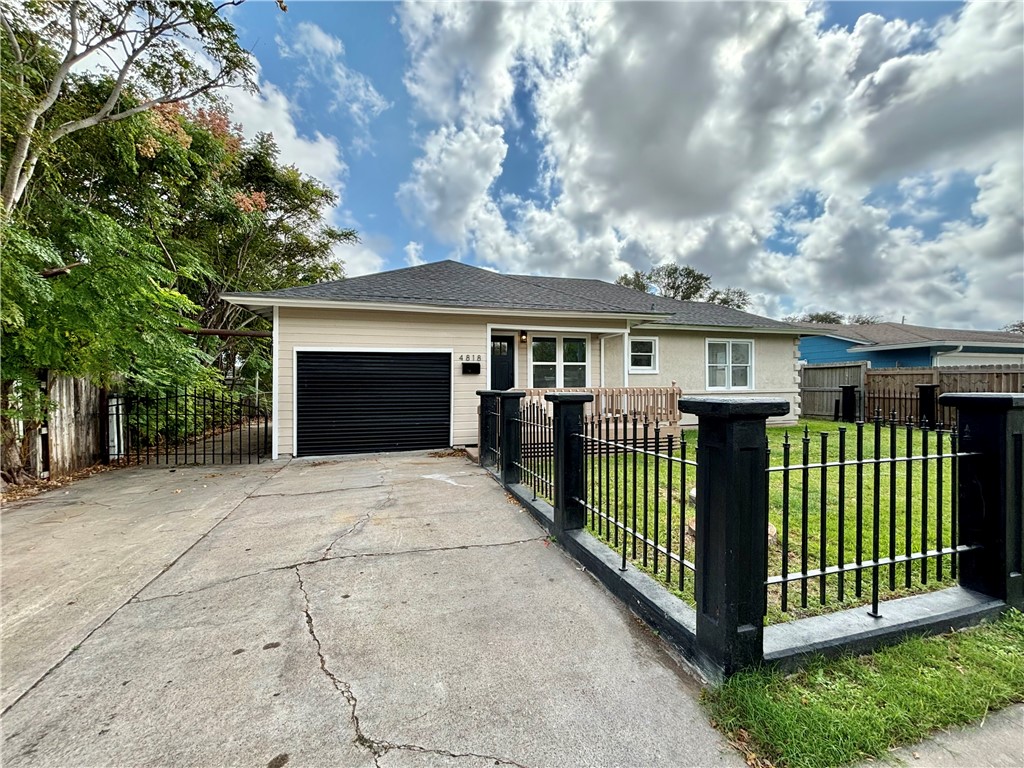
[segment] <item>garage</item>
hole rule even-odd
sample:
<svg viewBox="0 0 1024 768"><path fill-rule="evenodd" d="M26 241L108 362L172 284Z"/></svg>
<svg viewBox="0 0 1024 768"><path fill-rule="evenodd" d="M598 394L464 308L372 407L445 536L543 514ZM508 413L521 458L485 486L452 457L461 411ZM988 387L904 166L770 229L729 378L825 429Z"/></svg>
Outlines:
<svg viewBox="0 0 1024 768"><path fill-rule="evenodd" d="M452 378L451 354L447 352L340 351L296 351L296 456L308 456L446 448L451 444Z"/></svg>

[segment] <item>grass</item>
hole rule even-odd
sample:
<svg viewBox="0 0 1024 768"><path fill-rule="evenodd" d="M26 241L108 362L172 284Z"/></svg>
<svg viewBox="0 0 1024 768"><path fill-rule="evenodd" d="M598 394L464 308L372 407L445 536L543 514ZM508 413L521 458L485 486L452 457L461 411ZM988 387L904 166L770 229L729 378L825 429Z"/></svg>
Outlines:
<svg viewBox="0 0 1024 768"><path fill-rule="evenodd" d="M922 462L878 465L877 482L874 465L863 466L860 479L854 465L846 466L842 509L840 503L840 470L836 467L791 470L788 476L788 515L786 511L786 480L780 471L769 474L769 519L776 533L769 541L769 575L782 576L784 561L790 574L817 569L823 561L829 566L872 560L876 485L879 502L879 557L906 555L953 544L952 511L954 491L951 459L927 461L927 482ZM682 502L695 480L695 469L687 466L686 489L680 487L680 466L675 463L671 499L666 482L668 462L661 460L657 471L651 458L645 471L642 455L634 468L633 455L587 459L588 493L599 507L618 519L627 514L632 528L634 480L636 484L637 529L677 554L682 546L685 558L694 561L693 509ZM870 602L872 579L878 578L880 594L887 599L954 585L952 556L863 570L859 578L852 573L789 582L783 611L781 584L769 586L769 624ZM834 462L840 459L839 432L844 426L832 422L804 420L795 428L768 428L770 466L782 466L787 435L790 443L789 465L802 464L806 444L807 463ZM692 573L680 584L677 564L671 563L671 577L663 554L656 563L653 548L638 545L635 558L631 541L626 555L636 566L657 578L682 599L693 605ZM923 432L885 426L878 432L878 450L880 457L921 455ZM590 531L620 552L622 540L616 528L588 515ZM863 429L863 456L874 456L877 431L872 423ZM856 458L856 427L846 427L846 461ZM696 430L687 431L688 458L694 458ZM938 454L937 434L928 432L928 454ZM950 452L949 435L942 436L942 452ZM644 505L644 478L647 482L647 501Z"/></svg>
<svg viewBox="0 0 1024 768"><path fill-rule="evenodd" d="M885 756L891 748L919 741L933 731L980 720L990 711L1024 700L1024 614L1013 609L994 622L937 637L911 639L866 656L813 661L798 673L788 674L762 669L737 674L716 689L706 690L703 699L715 725L747 753L749 763L767 762L783 768L827 768Z"/></svg>
<svg viewBox="0 0 1024 768"><path fill-rule="evenodd" d="M863 466L860 481L855 466L846 466L842 511L839 502L839 467L815 468L806 472L806 507L804 496L804 473L798 469L789 474L789 516L784 515L785 482L783 472L771 472L769 479L769 518L778 535L769 545L769 575L780 575L783 571L783 540L789 540L785 559L791 573L820 567L823 554L825 565L857 562L859 547L861 560L873 560L874 509L877 486L879 557L907 555L953 544L952 511L955 492L951 459L927 461L927 483L923 462L882 464ZM841 595L839 575L788 584L787 613L782 612L782 585L769 588L769 622L774 622L834 610L838 602L846 607L870 602L871 580L878 577L880 593L891 598L954 585L951 556L862 570L859 584L855 574L844 575ZM832 422L802 421L799 429L790 431L790 464L802 464L805 441L809 464L839 461L839 433L844 426ZM879 457L921 455L924 451L923 441L927 433L928 454L939 454L936 434L885 425L878 431ZM770 466L783 464L786 429L769 428ZM871 423L863 428L863 456L875 455L876 429ZM846 427L846 461L856 457L857 429L852 425ZM942 453L950 453L949 435L942 435ZM858 524L858 504L862 513Z"/></svg>

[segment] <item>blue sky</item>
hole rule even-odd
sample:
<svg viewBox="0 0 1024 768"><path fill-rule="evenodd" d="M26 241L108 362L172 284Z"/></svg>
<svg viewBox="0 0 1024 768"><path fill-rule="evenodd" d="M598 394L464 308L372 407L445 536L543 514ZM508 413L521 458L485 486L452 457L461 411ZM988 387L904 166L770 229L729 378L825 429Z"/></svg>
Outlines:
<svg viewBox="0 0 1024 768"><path fill-rule="evenodd" d="M598 4L407 4L304 1L282 13L271 3L249 3L231 13L242 39L258 58L263 96L229 95L246 133L272 129L288 162L336 187L342 200L332 219L359 230L363 244L340 252L350 276L449 257L503 271L605 278L670 261L692 264L713 276L714 285L744 287L754 296L753 310L771 316L819 308L874 314L921 323L993 328L1020 319L1024 308L1024 256L1021 242L1022 112L1013 93L1021 93L1021 4L924 2Z"/></svg>

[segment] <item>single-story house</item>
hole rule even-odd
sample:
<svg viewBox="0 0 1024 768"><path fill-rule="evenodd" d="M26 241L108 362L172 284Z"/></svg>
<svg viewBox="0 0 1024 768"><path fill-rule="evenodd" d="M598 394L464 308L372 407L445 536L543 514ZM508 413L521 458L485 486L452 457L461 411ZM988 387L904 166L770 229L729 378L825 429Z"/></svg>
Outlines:
<svg viewBox="0 0 1024 768"><path fill-rule="evenodd" d="M254 294L226 293L221 298L273 319L273 456L300 456L476 445L478 424L478 389L593 387L661 387L676 384L686 393L784 397L791 402L791 414L782 421L794 422L799 412L797 363L799 327L714 304L675 301L597 280L505 275L451 260L326 283Z"/></svg>
<svg viewBox="0 0 1024 768"><path fill-rule="evenodd" d="M969 365L1024 364L1024 335L999 331L981 331L927 327L890 322L856 325L809 323L795 323L817 334L802 338L800 344L800 360L809 364L867 361L875 368L959 366Z"/></svg>

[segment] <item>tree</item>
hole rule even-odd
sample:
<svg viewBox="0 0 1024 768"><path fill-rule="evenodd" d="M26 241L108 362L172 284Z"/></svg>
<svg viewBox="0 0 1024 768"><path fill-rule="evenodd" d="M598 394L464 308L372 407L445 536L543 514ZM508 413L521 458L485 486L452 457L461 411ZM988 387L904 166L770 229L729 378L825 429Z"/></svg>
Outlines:
<svg viewBox="0 0 1024 768"><path fill-rule="evenodd" d="M796 319L799 322L825 324L843 324L844 320L842 313L835 311L819 311L817 312L808 312Z"/></svg>
<svg viewBox="0 0 1024 768"><path fill-rule="evenodd" d="M1024 321L1016 321L1018 322L1011 323L1003 327L1001 330L1013 333L1024 334Z"/></svg>
<svg viewBox="0 0 1024 768"><path fill-rule="evenodd" d="M882 323L882 318L880 315L870 314L851 314L845 320L845 324L856 325L870 325Z"/></svg>
<svg viewBox="0 0 1024 768"><path fill-rule="evenodd" d="M831 310L830 311L808 312L801 315L793 315L784 317L782 321L789 322L817 323L826 324L867 325L877 324L883 321L879 315L865 314L853 314L846 316L837 311Z"/></svg>
<svg viewBox="0 0 1024 768"><path fill-rule="evenodd" d="M711 277L687 265L678 265L673 263L659 266L651 270L649 274L651 282L657 287L660 295L679 300L702 300L710 289Z"/></svg>
<svg viewBox="0 0 1024 768"><path fill-rule="evenodd" d="M750 297L748 292L739 288L727 288L722 290L712 289L704 300L710 303L717 304L742 310L748 306L750 301Z"/></svg>
<svg viewBox="0 0 1024 768"><path fill-rule="evenodd" d="M695 269L688 265L680 265L672 263L658 266L646 272L636 270L632 273L625 273L615 280L616 284L645 292L655 292L668 298L714 303L742 310L749 306L750 296L745 290L737 288L712 289L710 276Z"/></svg>
<svg viewBox="0 0 1024 768"><path fill-rule="evenodd" d="M5 482L22 480L25 454L17 422L29 433L49 406L37 376L39 370L89 378L103 386L119 375L128 377L136 388L162 390L184 385L212 388L220 386L215 363L232 368L268 364L267 343L247 339L252 348L227 350L214 339L197 340L178 331L180 326L208 323L219 329L259 322L230 313L216 297L221 290L257 290L290 286L343 276L333 246L358 239L353 231L333 229L324 222L324 211L336 202L333 191L279 162L271 136L246 145L223 111L183 105L189 95L206 94L234 76L247 82L249 60L215 6L197 1L109 2L99 9L76 2L25 5L19 12L0 7L6 40L0 50L4 107L0 114L0 158L13 194L4 194L0 230L3 280L0 284L0 326L4 336L0 372L0 469ZM62 68L83 60L76 52L102 53L103 40L120 42L129 60L112 74ZM203 69L187 52L187 42L203 41L204 56L220 64L216 71ZM62 34L60 20L66 11L69 24ZM49 46L49 35L63 45Z"/></svg>
<svg viewBox="0 0 1024 768"><path fill-rule="evenodd" d="M202 251L206 268L179 281L182 291L200 308L193 318L200 327L216 329L270 328L268 322L218 298L221 292L256 292L339 279L343 276L342 265L334 255L337 245L358 242L356 231L328 226L323 215L338 202L335 193L316 179L304 176L293 167L280 165L278 147L271 134L260 134L251 142L244 142L236 127L231 127L226 114L206 110L197 115L179 115L179 121L194 137L191 145L195 147L204 133L214 132L234 150L201 185L192 185L180 204L180 213L166 235L168 250ZM249 367L251 373L270 368L269 344L252 338L208 336L198 341L226 373Z"/></svg>
<svg viewBox="0 0 1024 768"><path fill-rule="evenodd" d="M639 270L635 270L631 273L626 273L620 276L615 280L615 284L625 287L631 288L646 293L651 292L653 286L650 280L649 274Z"/></svg>
<svg viewBox="0 0 1024 768"><path fill-rule="evenodd" d="M63 144L60 156L48 156L23 203L3 225L3 273L0 321L3 333L3 355L0 359L0 433L3 439L1 471L6 482L22 481L26 447L15 422L22 422L26 438L43 417L48 406L36 373L41 369L74 376L88 376L99 385L109 384L115 374L132 375L145 386L168 386L187 381L193 385L211 381L201 351L176 329L196 307L173 286L178 272L203 268L194 257L172 265L156 242L151 227L153 215L165 202L160 191L185 181L183 174L165 169L166 184L139 184L136 139L145 128L143 115L77 133ZM83 184L71 169L92 179L92 184Z"/></svg>
<svg viewBox="0 0 1024 768"><path fill-rule="evenodd" d="M0 7L0 21L6 40L3 107L11 116L11 133L2 137L12 147L4 159L0 200L5 221L20 203L41 159L69 135L103 124L124 120L163 104L181 103L234 83L253 88L254 63L248 52L240 46L233 26L220 13L226 6L237 5L243 0L228 0L218 5L198 0L113 0L103 3L84 3L79 0L28 2L17 10L7 5ZM103 76L94 80L100 95L72 113L60 114L61 98L83 67L105 67Z"/></svg>

